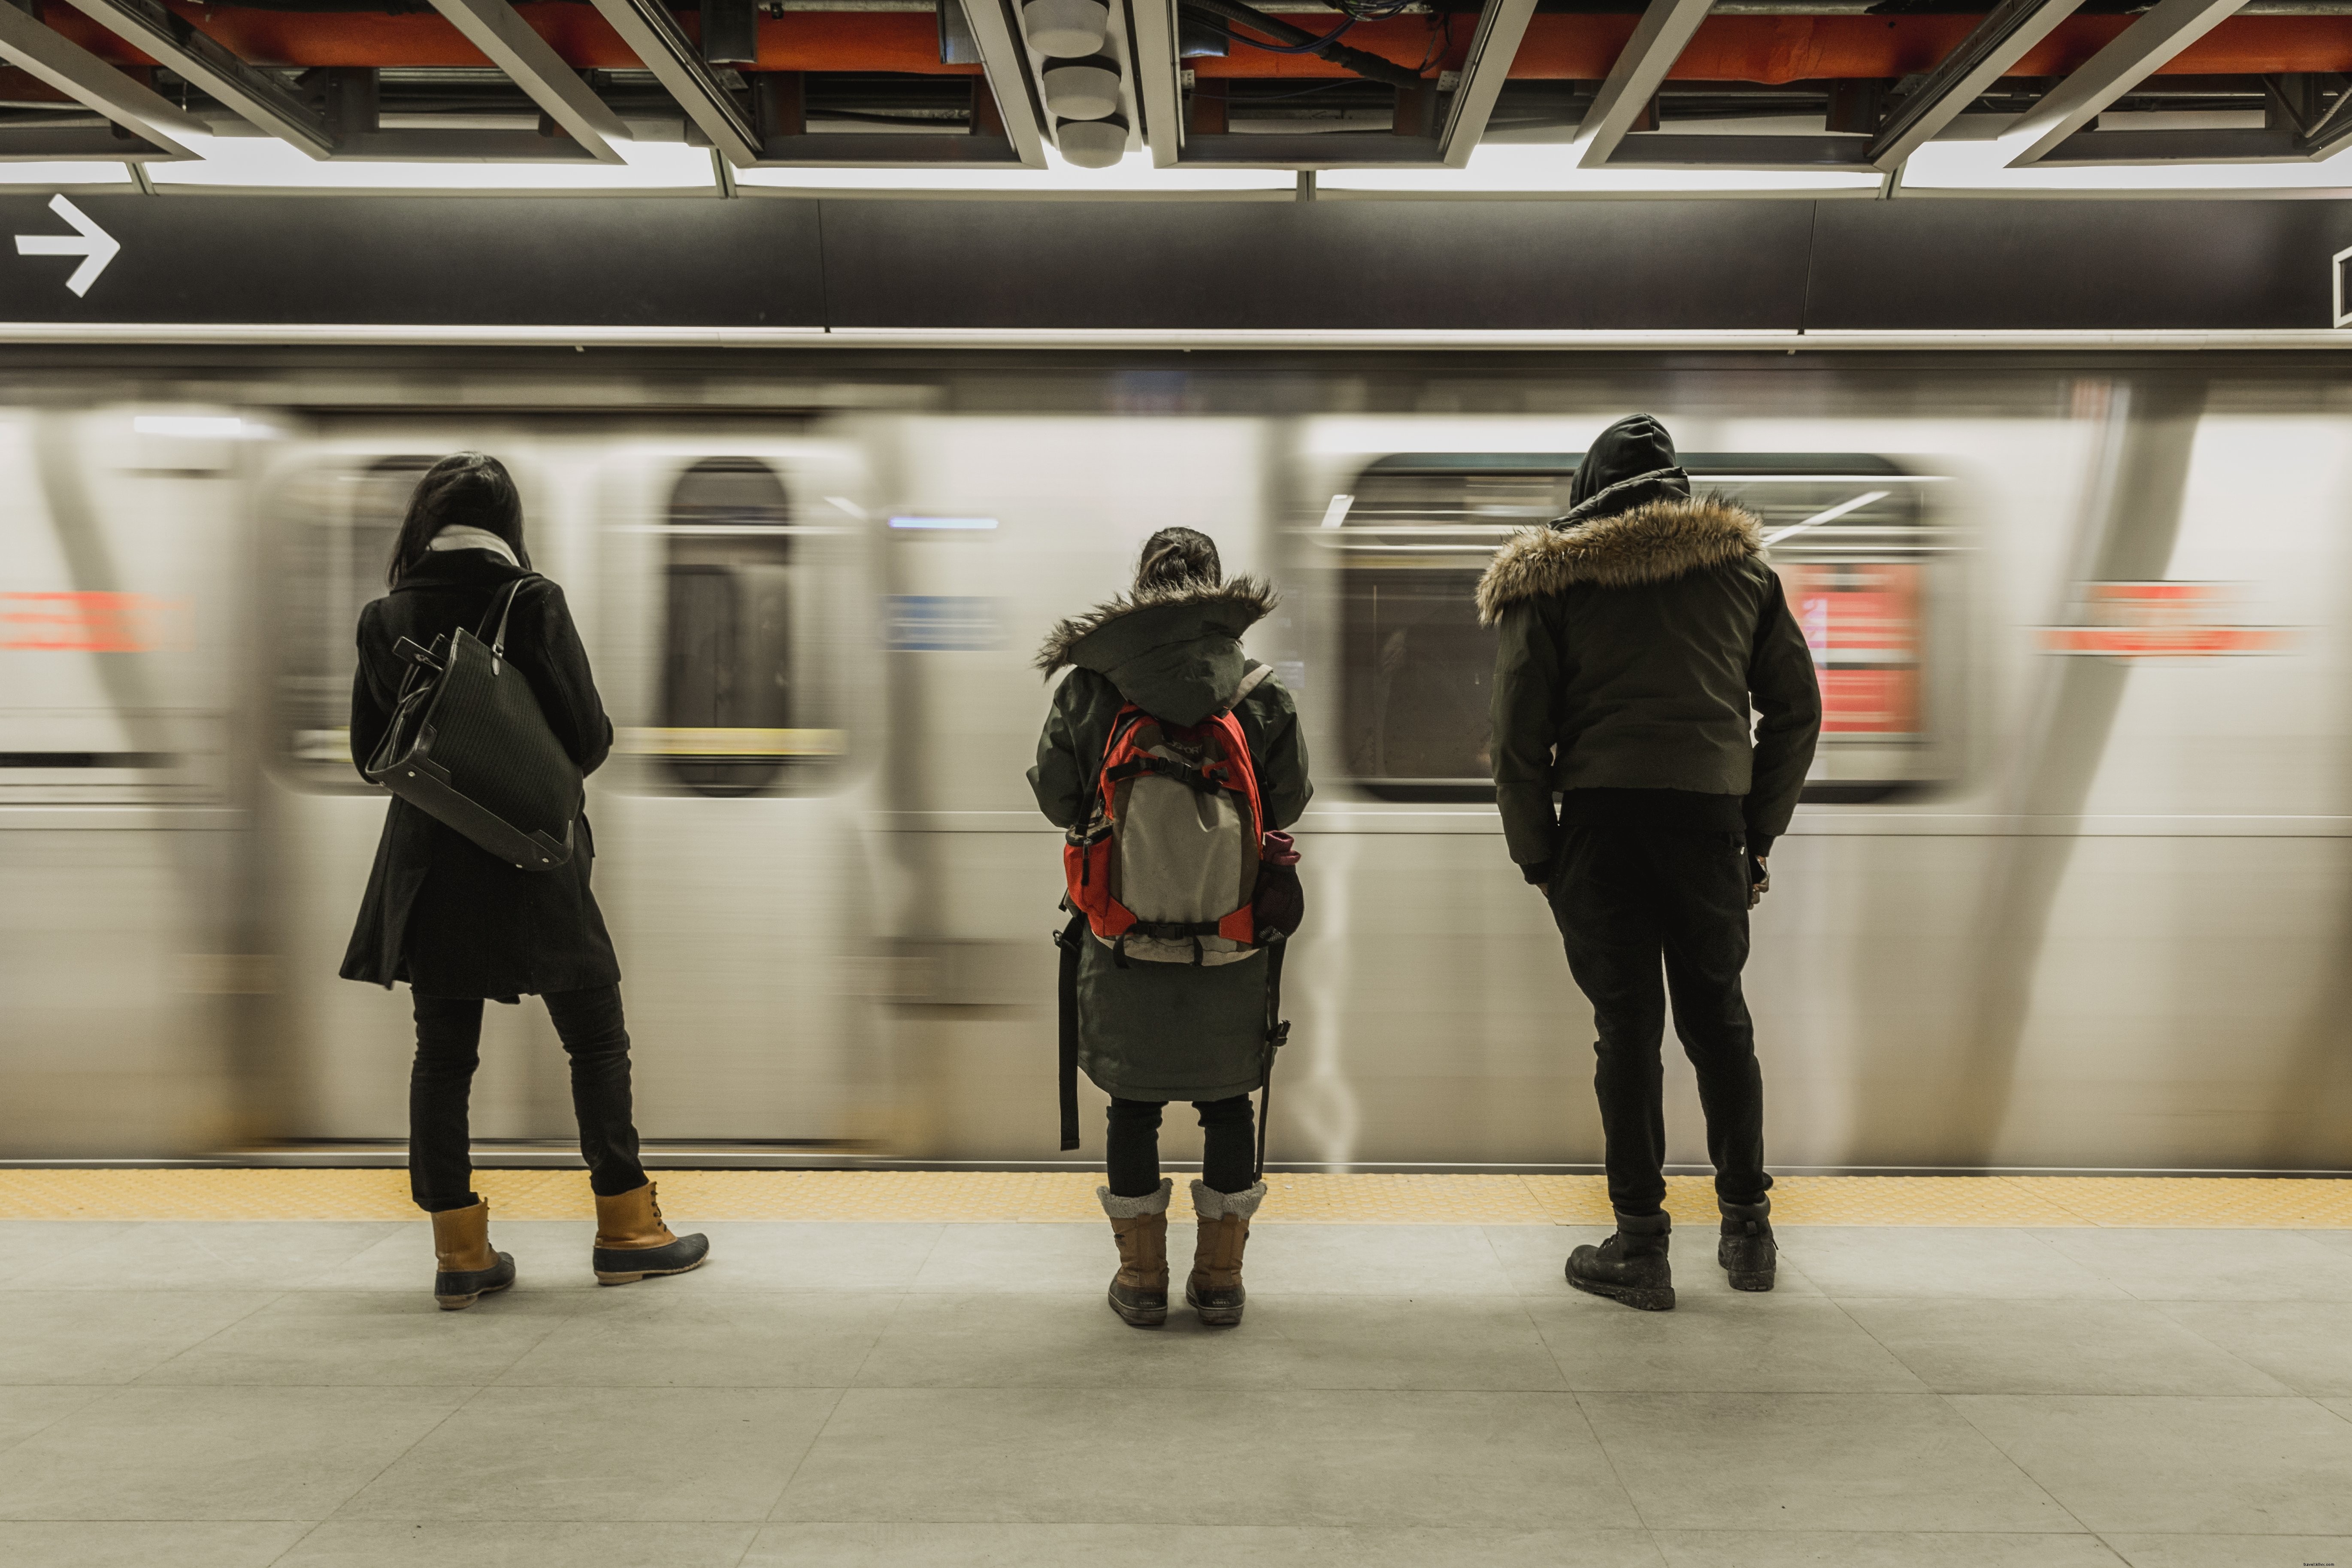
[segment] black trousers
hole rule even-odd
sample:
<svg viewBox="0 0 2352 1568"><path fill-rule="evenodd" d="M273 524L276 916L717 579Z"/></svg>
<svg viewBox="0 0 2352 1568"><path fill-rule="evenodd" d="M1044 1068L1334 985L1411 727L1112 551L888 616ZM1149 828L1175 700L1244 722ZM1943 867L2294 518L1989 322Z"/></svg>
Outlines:
<svg viewBox="0 0 2352 1568"><path fill-rule="evenodd" d="M1107 1160L1109 1189L1116 1197L1140 1197L1156 1192L1161 1180L1158 1150L1158 1133L1166 1102L1112 1098L1108 1110ZM1194 1103L1204 1135L1202 1180L1213 1191L1240 1194L1255 1183L1253 1104L1249 1094L1222 1100Z"/></svg>
<svg viewBox="0 0 2352 1568"><path fill-rule="evenodd" d="M1695 1068L1718 1197L1732 1203L1757 1203L1771 1183L1763 1167L1761 1074L1739 978L1748 950L1747 856L1741 834L1683 829L1609 826L1569 827L1549 896L1573 976L1593 1007L1598 1036L1595 1084L1604 1131L1606 1172L1612 1205L1622 1215L1655 1215L1664 1201L1662 1038L1669 994L1676 1036Z"/></svg>
<svg viewBox="0 0 2352 1568"><path fill-rule="evenodd" d="M414 1201L428 1213L467 1207L478 1201L470 1187L469 1095L478 1065L483 1000L415 995L413 999L418 1042L410 1090L410 1173ZM572 1096L581 1142L594 1194L609 1197L646 1184L633 1119L629 1043L617 984L584 990L548 994L543 998L570 1060Z"/></svg>

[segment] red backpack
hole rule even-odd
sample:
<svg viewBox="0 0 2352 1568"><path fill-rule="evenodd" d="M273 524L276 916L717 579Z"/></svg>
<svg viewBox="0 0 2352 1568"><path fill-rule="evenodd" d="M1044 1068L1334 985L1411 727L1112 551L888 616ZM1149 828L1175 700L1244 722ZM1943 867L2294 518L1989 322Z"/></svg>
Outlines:
<svg viewBox="0 0 2352 1568"><path fill-rule="evenodd" d="M1258 784L1247 740L1233 710L1271 671L1264 666L1248 673L1226 710L1194 726L1171 725L1127 702L1114 720L1097 778L1063 851L1069 903L1123 965L1131 960L1217 965L1246 958L1256 949L1257 931L1254 907L1265 835Z"/></svg>

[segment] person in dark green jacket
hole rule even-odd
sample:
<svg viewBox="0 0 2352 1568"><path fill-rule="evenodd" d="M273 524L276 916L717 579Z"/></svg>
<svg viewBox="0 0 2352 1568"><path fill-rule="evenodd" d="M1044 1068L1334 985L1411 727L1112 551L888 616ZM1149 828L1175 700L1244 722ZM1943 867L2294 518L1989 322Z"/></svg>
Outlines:
<svg viewBox="0 0 2352 1568"><path fill-rule="evenodd" d="M1266 1070L1268 957L1266 948L1210 939L1205 952L1161 952L1159 962L1106 945L1080 921L1076 993L1080 1068L1108 1095L1108 1185L1098 1189L1122 1261L1109 1290L1112 1308L1136 1326L1155 1326L1167 1317L1166 1221L1173 1184L1160 1174L1157 1139L1162 1109L1172 1099L1193 1101L1205 1134L1202 1177L1191 1184L1200 1235L1186 1298L1208 1324L1231 1325L1242 1317L1241 1259L1249 1223L1266 1192L1255 1171L1251 1096ZM1270 670L1244 656L1239 637L1276 604L1269 588L1246 575L1224 581L1213 542L1191 529L1168 529L1147 541L1131 593L1056 626L1035 661L1045 675L1070 668L1055 691L1028 778L1042 813L1059 827L1083 827L1118 715L1129 702L1169 726L1193 726L1232 710L1248 744L1261 797L1264 830L1281 830L1299 818L1311 795L1307 752L1293 700Z"/></svg>
<svg viewBox="0 0 2352 1568"><path fill-rule="evenodd" d="M1653 1310L1674 1305L1664 1208L1662 1039L1669 993L1676 1033L1696 1068L1723 1224L1717 1258L1738 1289L1769 1290L1776 1268L1762 1143L1762 1080L1739 977L1748 952L1748 910L1766 888L1770 846L1789 825L1817 742L1822 707L1812 661L1751 514L1720 500L1694 498L1667 432L1654 417L1635 415L1603 432L1577 469L1566 516L1515 536L1497 552L1476 589L1480 617L1501 634L1492 700L1493 773L1509 852L1529 882L1545 888L1576 980L1595 1011L1598 1093L1617 1235L1571 1253L1566 1273L1574 1287Z"/></svg>

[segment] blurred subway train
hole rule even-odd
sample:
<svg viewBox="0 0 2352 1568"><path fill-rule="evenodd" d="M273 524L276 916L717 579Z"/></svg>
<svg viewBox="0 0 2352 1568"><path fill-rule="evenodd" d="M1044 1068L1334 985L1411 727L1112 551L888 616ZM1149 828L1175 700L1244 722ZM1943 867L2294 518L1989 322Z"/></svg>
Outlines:
<svg viewBox="0 0 2352 1568"><path fill-rule="evenodd" d="M463 447L497 453L523 485L534 563L566 586L621 740L589 789L600 894L622 957L648 1151L677 1163L1055 1162L1053 947L1060 860L1024 781L1048 696L1029 661L1052 621L1113 595L1153 529L1198 526L1285 597L1249 644L1299 694L1318 791L1301 827L1310 916L1290 955L1270 1152L1277 1163L1373 1169L1567 1167L1598 1163L1589 1023L1545 908L1507 858L1485 777L1491 650L1469 591L1496 544L1561 510L1578 455L1608 421L1637 406L1664 416L1696 482L1757 510L1821 670L1828 718L1815 773L1756 921L1748 984L1768 1076L1768 1150L1779 1169L2323 1170L2352 1163L2352 402L2320 367L2290 359L1635 356L1024 359L1012 356L585 361L436 350L371 363L289 353L145 363L58 356L0 378L0 1157L394 1159L405 1131L408 998L335 977L385 806L352 768L345 731L356 612L377 594L408 488L431 458ZM571 1126L562 1058L541 1008L491 1008L474 1127L489 1157L560 1158ZM1695 1094L1668 1042L1675 1157L1703 1159Z"/></svg>

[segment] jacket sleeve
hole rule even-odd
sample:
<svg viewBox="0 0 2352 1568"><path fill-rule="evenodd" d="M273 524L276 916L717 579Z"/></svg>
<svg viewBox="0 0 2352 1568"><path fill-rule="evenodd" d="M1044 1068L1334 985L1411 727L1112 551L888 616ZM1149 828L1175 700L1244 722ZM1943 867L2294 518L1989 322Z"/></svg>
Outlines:
<svg viewBox="0 0 2352 1568"><path fill-rule="evenodd" d="M1559 827L1552 799L1553 751L1559 738L1558 700L1562 674L1559 645L1534 601L1520 601L1503 610L1491 700L1493 776L1509 855L1520 866L1549 865L1558 855Z"/></svg>
<svg viewBox="0 0 2352 1568"><path fill-rule="evenodd" d="M1781 577L1767 569L1769 584L1749 662L1748 686L1758 715L1751 787L1746 800L1745 816L1750 853L1765 856L1790 821L1816 749L1822 719L1822 701L1811 650L1787 604Z"/></svg>
<svg viewBox="0 0 2352 1568"><path fill-rule="evenodd" d="M1042 814L1057 826L1067 828L1076 822L1085 793L1077 735L1079 698L1087 672L1074 669L1056 688L1037 744L1035 763L1026 775Z"/></svg>
<svg viewBox="0 0 2352 1568"><path fill-rule="evenodd" d="M1292 694L1271 674L1250 693L1242 710L1257 771L1265 828L1276 831L1286 829L1299 819L1313 795L1307 746Z"/></svg>
<svg viewBox="0 0 2352 1568"><path fill-rule="evenodd" d="M353 677L350 731L350 750L354 767L363 773L390 725L397 693L383 689L374 673L374 645L382 640L382 633L374 628L378 601L362 607L355 635L358 656Z"/></svg>
<svg viewBox="0 0 2352 1568"><path fill-rule="evenodd" d="M544 578L545 588L534 595L541 619L534 649L537 658L524 667L534 680L550 726L583 774L593 773L609 756L614 738L614 728L602 706L587 656L561 586ZM510 647L510 654L520 656L526 650Z"/></svg>

